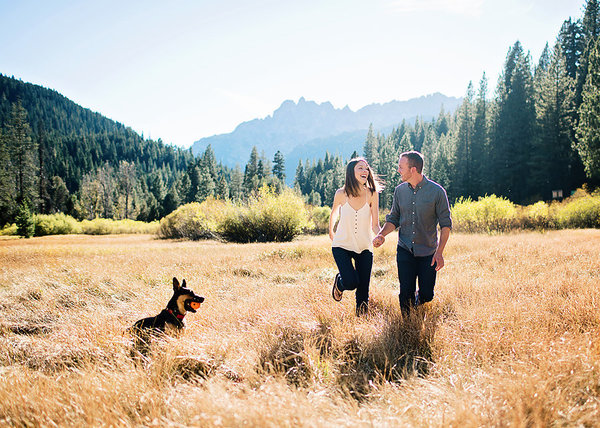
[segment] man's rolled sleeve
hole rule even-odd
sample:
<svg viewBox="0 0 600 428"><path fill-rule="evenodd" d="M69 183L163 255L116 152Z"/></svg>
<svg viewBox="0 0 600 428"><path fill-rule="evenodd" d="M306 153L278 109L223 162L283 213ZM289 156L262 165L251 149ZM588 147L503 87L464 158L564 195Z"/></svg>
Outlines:
<svg viewBox="0 0 600 428"><path fill-rule="evenodd" d="M446 192L441 188L441 193L437 201L436 208L436 212L438 219L438 221L440 228L447 227L452 229L452 222L450 210L449 203Z"/></svg>

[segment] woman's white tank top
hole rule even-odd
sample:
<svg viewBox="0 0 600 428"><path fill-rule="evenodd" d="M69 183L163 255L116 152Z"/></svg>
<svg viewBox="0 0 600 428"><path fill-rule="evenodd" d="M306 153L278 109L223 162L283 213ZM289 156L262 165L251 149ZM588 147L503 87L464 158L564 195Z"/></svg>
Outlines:
<svg viewBox="0 0 600 428"><path fill-rule="evenodd" d="M347 200L340 208L340 216L338 226L333 238L332 247L340 247L353 252L360 253L365 250L369 250L373 253L373 247L372 243L373 237L370 206L367 201L359 210L355 210ZM367 199L369 193L367 189Z"/></svg>

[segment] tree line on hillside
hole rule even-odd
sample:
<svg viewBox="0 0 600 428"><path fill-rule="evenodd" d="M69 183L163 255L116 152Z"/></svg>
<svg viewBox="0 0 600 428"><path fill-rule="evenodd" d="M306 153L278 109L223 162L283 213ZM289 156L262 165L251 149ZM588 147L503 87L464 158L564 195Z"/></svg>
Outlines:
<svg viewBox="0 0 600 428"><path fill-rule="evenodd" d="M452 116L443 111L431 122L417 120L413 125L404 122L388 135L375 134L370 128L362 152L374 169L389 184L380 197L381 207L390 207L394 188L400 181L397 169L398 155L405 150L416 150L425 154L426 174L446 188L450 199L467 198L476 199L487 194L497 194L520 204L566 196L584 184L592 188L600 186L600 8L597 0L588 0L583 18L577 21L565 20L553 47L546 46L536 66L532 65L531 57L518 41L510 48L493 97L488 94L488 80L484 72L476 91L470 82L463 103ZM324 160L300 162L296 171L295 185L312 204L331 204L335 190L343 185L345 159L327 154Z"/></svg>
<svg viewBox="0 0 600 428"><path fill-rule="evenodd" d="M389 184L380 196L381 207L390 207L394 188L399 182L397 164L399 152L415 149L425 154L427 176L445 186L451 200L476 197L494 193L520 204L552 199L560 190L565 197L584 183L592 188L600 185L600 10L598 0L587 0L582 19L564 21L553 47L546 46L536 66L519 41L510 48L494 94L489 94L487 76L483 74L477 89L470 82L463 103L452 115L443 110L433 121L403 122L386 136L369 128L362 150L374 169ZM203 201L210 197L242 201L262 186L268 185L278 192L285 187L285 160L280 151L270 161L254 147L244 168L230 168L218 163L210 146L195 159L190 151L144 138L125 126L81 107L54 91L0 75L0 226L14 222L20 207L39 213L63 212L79 219L106 218L152 221L163 217L185 203ZM324 159L299 161L293 186L312 205L331 205L335 190L343 185L346 159L326 153Z"/></svg>

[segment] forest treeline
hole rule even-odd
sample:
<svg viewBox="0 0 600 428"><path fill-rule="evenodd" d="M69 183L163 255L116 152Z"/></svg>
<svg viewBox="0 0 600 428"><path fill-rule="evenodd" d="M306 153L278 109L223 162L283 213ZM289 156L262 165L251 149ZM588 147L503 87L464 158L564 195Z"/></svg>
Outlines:
<svg viewBox="0 0 600 428"><path fill-rule="evenodd" d="M451 201L466 198L476 199L481 196L495 194L520 204L569 196L577 187L597 188L600 184L600 18L598 0L586 1L582 18L575 20L569 18L563 24L553 45L547 45L536 64L532 64L531 56L518 41L509 49L494 93L490 94L488 78L484 73L477 85L469 84L462 104L453 115L443 112L433 121L417 120L414 124L402 123L388 135L376 134L370 128L361 154L356 152L348 156L363 155L388 185L380 197L381 206L390 208L394 187L401 182L397 171L398 155L405 150L417 150L425 154L425 175L445 186ZM295 184L312 204L331 204L335 190L343 185L345 157L326 154L324 159L300 162L296 171Z"/></svg>
<svg viewBox="0 0 600 428"><path fill-rule="evenodd" d="M442 110L434 120L400 124L387 135L376 133L371 126L362 148L350 147L345 155L324 153L324 159L300 161L296 169L293 186L312 205L330 205L336 189L343 185L345 163L351 157L363 154L388 185L380 197L381 207L390 207L394 187L400 182L397 170L398 155L403 151L415 149L425 154L427 176L445 186L451 201L495 194L520 204L565 197L581 186L598 187L600 183L600 11L598 0L587 0L580 19L566 19L553 45L547 45L536 64L518 40L508 51L503 70L492 94L485 73L476 85L469 83L463 103L452 115ZM41 214L63 212L81 220L98 218L129 219L150 221L162 218L183 204L203 201L211 196L225 200L241 201L266 184L279 193L285 186L285 160L280 151L271 160L253 148L246 166L230 168L218 163L210 146L196 158L190 151L140 136L131 129L80 106L54 91L0 74L0 226L14 222L24 210Z"/></svg>

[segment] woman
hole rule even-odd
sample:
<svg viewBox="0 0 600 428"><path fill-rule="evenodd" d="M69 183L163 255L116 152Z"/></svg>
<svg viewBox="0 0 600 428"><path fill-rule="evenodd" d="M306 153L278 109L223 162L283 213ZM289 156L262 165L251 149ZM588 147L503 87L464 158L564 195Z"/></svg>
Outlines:
<svg viewBox="0 0 600 428"><path fill-rule="evenodd" d="M379 202L378 192L382 191L382 185L364 158L354 158L347 163L345 182L344 186L336 191L334 198L329 224L329 235L332 240L332 252L339 271L335 278L332 293L333 299L339 302L342 298L343 291L356 290L356 315L365 314L368 309L369 287L373 258L372 238L380 231L378 206ZM339 222L334 233L334 226L339 213Z"/></svg>

